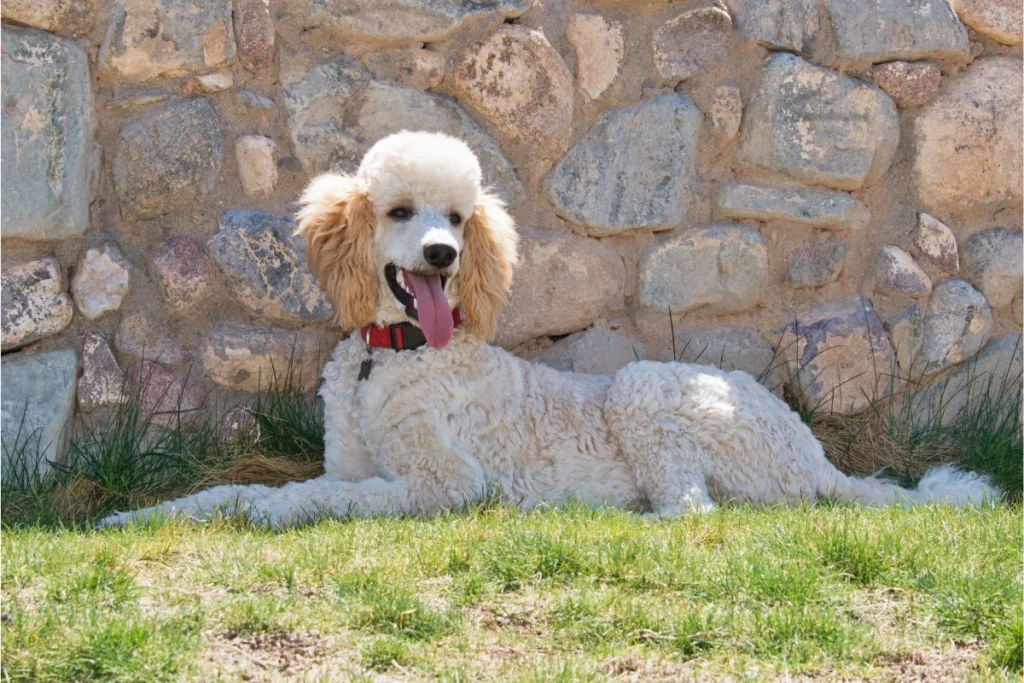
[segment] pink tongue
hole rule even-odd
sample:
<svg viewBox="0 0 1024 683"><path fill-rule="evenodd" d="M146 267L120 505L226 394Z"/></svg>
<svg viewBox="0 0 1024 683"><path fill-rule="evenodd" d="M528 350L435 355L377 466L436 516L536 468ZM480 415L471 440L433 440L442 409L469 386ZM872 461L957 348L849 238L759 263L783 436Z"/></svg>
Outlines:
<svg viewBox="0 0 1024 683"><path fill-rule="evenodd" d="M436 348L443 348L450 340L454 327L454 322L448 301L442 287L440 275L419 275L403 270L405 280L412 288L416 298L418 321L429 346Z"/></svg>

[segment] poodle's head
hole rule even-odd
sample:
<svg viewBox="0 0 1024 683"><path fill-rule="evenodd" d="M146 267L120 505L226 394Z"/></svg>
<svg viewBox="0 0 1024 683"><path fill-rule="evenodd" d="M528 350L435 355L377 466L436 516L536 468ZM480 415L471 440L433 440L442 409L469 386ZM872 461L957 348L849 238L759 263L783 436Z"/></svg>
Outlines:
<svg viewBox="0 0 1024 683"><path fill-rule="evenodd" d="M429 345L443 348L449 341L454 327L452 311L457 306L473 333L486 340L494 335L498 313L510 286L516 256L517 234L502 201L481 186L481 168L475 155L462 141L442 134L405 131L380 140L366 154L355 175L322 174L311 183L300 200L298 233L306 238L308 263L336 307L338 321L344 328L412 322L420 327Z"/></svg>

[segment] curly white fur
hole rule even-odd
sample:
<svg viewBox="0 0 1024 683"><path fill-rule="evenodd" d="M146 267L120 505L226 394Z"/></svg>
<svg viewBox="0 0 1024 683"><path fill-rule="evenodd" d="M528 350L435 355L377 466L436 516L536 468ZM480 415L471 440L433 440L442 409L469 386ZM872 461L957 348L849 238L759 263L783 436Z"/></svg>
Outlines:
<svg viewBox="0 0 1024 683"><path fill-rule="evenodd" d="M261 486L221 486L144 510L116 514L103 521L113 525L166 513L200 519L227 512L244 514L255 521L283 527L323 515L429 513L458 507L495 487L507 498L525 507L575 498L596 505L631 506L664 515L711 510L721 501L738 500L761 504L796 503L826 497L868 505L937 501L964 504L998 500L999 492L986 478L945 467L931 471L913 491L880 479L847 477L829 463L819 442L791 409L747 374L682 363L635 362L611 377L560 372L530 363L485 343L468 329L458 329L447 346L399 352L374 348L372 373L366 381L357 380L361 363L371 355L357 333L339 344L324 372L321 392L325 406L325 474L319 478L274 489ZM492 231L511 231L512 221L480 187L479 165L462 142L443 136L404 132L380 142L368 154L355 179L334 176L316 180L304 198L306 218L328 211L346 194L338 182L356 182L367 188L375 218L375 272L379 281L384 259L402 259L400 234L383 217L393 201L414 202L424 221L436 220L454 206L467 213L486 200ZM379 322L406 321L402 310L381 279L374 319ZM497 252L511 262L512 234L498 234ZM459 274L454 274L447 288L453 307L458 300ZM407 230L410 239L423 240L424 225ZM464 236L460 230L449 238L462 248Z"/></svg>

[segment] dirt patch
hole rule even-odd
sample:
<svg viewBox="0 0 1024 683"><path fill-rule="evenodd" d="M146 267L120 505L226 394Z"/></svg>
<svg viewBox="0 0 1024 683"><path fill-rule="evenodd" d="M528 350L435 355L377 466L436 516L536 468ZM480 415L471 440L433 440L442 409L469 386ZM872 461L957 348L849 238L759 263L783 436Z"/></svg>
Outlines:
<svg viewBox="0 0 1024 683"><path fill-rule="evenodd" d="M305 633L275 632L255 634L239 634L233 631L218 631L204 635L206 648L202 655L202 668L207 674L229 677L247 681L276 681L298 677L319 663L325 656L326 649L320 634L313 632Z"/></svg>

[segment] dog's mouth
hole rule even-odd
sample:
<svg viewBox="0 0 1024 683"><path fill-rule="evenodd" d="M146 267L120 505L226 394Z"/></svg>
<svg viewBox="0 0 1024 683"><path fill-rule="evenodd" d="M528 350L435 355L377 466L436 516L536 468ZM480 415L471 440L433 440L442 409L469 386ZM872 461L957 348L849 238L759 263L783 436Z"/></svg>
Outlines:
<svg viewBox="0 0 1024 683"><path fill-rule="evenodd" d="M444 290L448 278L438 273L416 273L389 263L385 268L385 277L392 293L404 308L407 316L418 323L429 346L442 349L450 340L454 329L454 321L449 303Z"/></svg>

